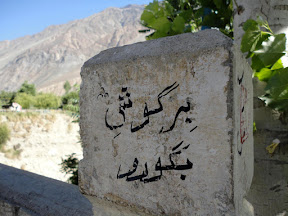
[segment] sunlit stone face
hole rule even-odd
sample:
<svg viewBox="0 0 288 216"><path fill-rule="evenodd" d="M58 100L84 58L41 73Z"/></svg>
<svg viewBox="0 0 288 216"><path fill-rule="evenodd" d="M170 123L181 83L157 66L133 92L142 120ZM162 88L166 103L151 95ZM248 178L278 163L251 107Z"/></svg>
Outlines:
<svg viewBox="0 0 288 216"><path fill-rule="evenodd" d="M81 163L80 172L80 187L84 193L123 203L127 203L143 207L155 213L193 215L202 215L216 213L234 213L233 200L233 147L235 125L238 131L239 145L235 143L235 149L239 148L238 156L242 155L242 147L248 138L246 125L234 124L235 105L244 106L245 96L238 102L234 102L234 88L237 78L233 75L231 45L231 41L217 31L205 31L198 34L187 34L108 50L96 56L85 63L82 69L81 106L81 133L84 149L84 159ZM241 84L236 84L238 89L237 94L241 92ZM243 119L237 110L237 116Z"/></svg>

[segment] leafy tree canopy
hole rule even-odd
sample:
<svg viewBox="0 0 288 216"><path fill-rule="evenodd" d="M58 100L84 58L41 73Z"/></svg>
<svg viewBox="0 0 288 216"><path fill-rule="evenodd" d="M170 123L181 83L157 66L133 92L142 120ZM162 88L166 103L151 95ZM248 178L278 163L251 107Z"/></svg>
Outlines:
<svg viewBox="0 0 288 216"><path fill-rule="evenodd" d="M24 93L20 92L22 93L17 93L15 98L14 101L15 102L21 105L23 109L29 109L33 107L35 103L35 98L34 96L30 94Z"/></svg>
<svg viewBox="0 0 288 216"><path fill-rule="evenodd" d="M55 109L59 108L61 104L61 100L60 97L55 95L51 93L40 93L35 97L35 101L33 105L35 108L44 109Z"/></svg>
<svg viewBox="0 0 288 216"><path fill-rule="evenodd" d="M232 0L168 0L162 1L154 0L153 2L146 6L141 16L141 24L148 29L138 31L141 32L154 31L145 38L149 40L162 37L175 35L188 32L194 32L199 30L201 26L214 27L218 29L229 37L233 38L233 21L232 17L233 9Z"/></svg>
<svg viewBox="0 0 288 216"><path fill-rule="evenodd" d="M17 91L20 93L24 93L35 96L36 94L36 88L34 84L28 84L28 83L26 80L21 86L19 90Z"/></svg>
<svg viewBox="0 0 288 216"><path fill-rule="evenodd" d="M0 94L0 105L8 105L12 104L13 101L16 95L16 93L14 92L9 92L1 91Z"/></svg>
<svg viewBox="0 0 288 216"><path fill-rule="evenodd" d="M70 91L71 87L70 83L68 82L70 81L66 81L63 87L65 90L65 94L66 94Z"/></svg>
<svg viewBox="0 0 288 216"><path fill-rule="evenodd" d="M155 0L146 6L141 17L141 24L147 28L139 32L147 32L152 31L152 33L146 37L148 40L168 36L189 32L198 31L201 26L212 27L217 28L229 37L233 38L233 9L232 0L167 0L161 1ZM251 58L251 66L254 72L253 75L261 81L266 82L265 94L258 98L265 102L267 106L277 110L287 112L288 110L288 68L283 66L281 59L286 53L285 48L286 38L285 34L279 34L275 35L271 30L268 23L259 18L256 20L247 20L243 27L245 33L242 38L241 51L247 53L247 58ZM243 8L235 2L239 14Z"/></svg>

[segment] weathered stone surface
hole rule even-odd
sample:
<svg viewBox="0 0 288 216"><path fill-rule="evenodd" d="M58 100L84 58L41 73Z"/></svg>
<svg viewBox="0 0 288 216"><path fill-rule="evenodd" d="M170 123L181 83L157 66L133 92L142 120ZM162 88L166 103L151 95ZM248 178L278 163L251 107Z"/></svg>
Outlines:
<svg viewBox="0 0 288 216"><path fill-rule="evenodd" d="M237 215L249 216L254 215L252 206L248 202L246 198L252 182L254 167L254 156L253 133L252 124L253 126L253 100L252 71L250 67L237 45L234 45L234 60L233 64L234 70L234 82L233 86L234 96L234 121L235 125L234 136L233 163L234 169L233 168L234 194L234 199L237 211Z"/></svg>
<svg viewBox="0 0 288 216"><path fill-rule="evenodd" d="M120 205L116 203L112 203L108 200L106 200L100 199L94 196L84 196L88 198L91 203L93 207L93 210L94 216L152 216L154 215L150 212L142 208L138 208L135 206L128 205L124 205L120 203Z"/></svg>
<svg viewBox="0 0 288 216"><path fill-rule="evenodd" d="M150 213L134 206L128 206L118 205L107 200L103 200L95 197L88 196L84 196L81 194L76 186L61 182L21 170L15 169L15 168L0 164L0 216L60 216L64 215L87 216L91 215L100 216L146 216L151 215Z"/></svg>
<svg viewBox="0 0 288 216"><path fill-rule="evenodd" d="M45 177L1 164L0 165L0 207L5 206L0 209L0 215L18 215L12 212L18 212L20 216L29 215L45 216L49 215L53 216L64 215L86 216L93 215L93 209L92 205L87 198L86 198L81 194L76 186Z"/></svg>
<svg viewBox="0 0 288 216"><path fill-rule="evenodd" d="M264 90L266 83L258 81L257 78L254 78L254 120L256 124L257 130L254 134L255 160L253 181L247 198L254 208L256 216L268 215L270 216L287 214L288 210L288 159L287 155L288 149L288 141L287 118L279 113L268 108L258 97L264 94ZM234 39L237 44L241 44L241 39L244 33L242 29L244 22L248 19L256 19L259 15L265 20L267 20L271 28L274 33L285 33L287 38L288 28L288 2L284 0L243 0L237 3L244 8L243 13L235 14L234 19ZM280 143L273 157L266 152L266 147L271 144L274 139L279 139ZM287 68L288 65L287 55L282 57L282 61ZM286 41L286 48L288 41Z"/></svg>
<svg viewBox="0 0 288 216"><path fill-rule="evenodd" d="M208 30L193 34L184 34L107 50L94 57L85 63L81 71L82 81L80 96L81 118L80 123L81 133L84 149L84 158L80 164L80 189L86 194L108 199L115 202L140 206L157 214L174 215L240 215L243 204L243 198L251 182L253 171L252 123L253 119L252 106L252 85L247 65L240 54L234 58L240 58L239 66L233 67L232 41L216 30Z"/></svg>
<svg viewBox="0 0 288 216"><path fill-rule="evenodd" d="M15 206L9 203L2 200L0 200L0 216L32 216L36 214L30 214L24 211L23 208L19 207L20 206Z"/></svg>

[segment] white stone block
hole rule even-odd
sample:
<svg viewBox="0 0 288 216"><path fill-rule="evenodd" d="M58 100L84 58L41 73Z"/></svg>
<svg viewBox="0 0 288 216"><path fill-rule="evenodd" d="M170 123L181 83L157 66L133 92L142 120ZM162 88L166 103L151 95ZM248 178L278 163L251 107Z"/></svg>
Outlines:
<svg viewBox="0 0 288 216"><path fill-rule="evenodd" d="M240 213L244 196L251 182L253 171L253 137L252 84L250 72L244 59L240 56L239 71L234 70L232 41L216 30L207 30L194 34L184 34L106 50L86 62L81 70L82 82L80 96L80 128L84 151L84 158L80 164L80 187L83 193L121 203L145 208L155 214L176 215L234 215Z"/></svg>

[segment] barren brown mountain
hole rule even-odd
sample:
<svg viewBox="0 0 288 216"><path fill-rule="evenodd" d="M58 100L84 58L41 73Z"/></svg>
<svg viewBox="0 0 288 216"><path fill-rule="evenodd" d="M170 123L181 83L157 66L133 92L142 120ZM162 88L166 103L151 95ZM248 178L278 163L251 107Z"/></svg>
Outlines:
<svg viewBox="0 0 288 216"><path fill-rule="evenodd" d="M22 83L26 80L30 83L34 83L39 91L50 92L61 94L64 92L63 85L67 79L72 85L76 82L80 83L80 69L84 62L101 51L112 47L124 45L146 40L144 35L137 32L142 28L139 23L141 14L144 8L143 6L135 5L130 5L123 8L109 8L101 12L80 20L76 20L63 25L51 26L39 33L31 36L27 36L10 41L4 41L0 42L0 90L10 91L14 91L18 89Z"/></svg>

